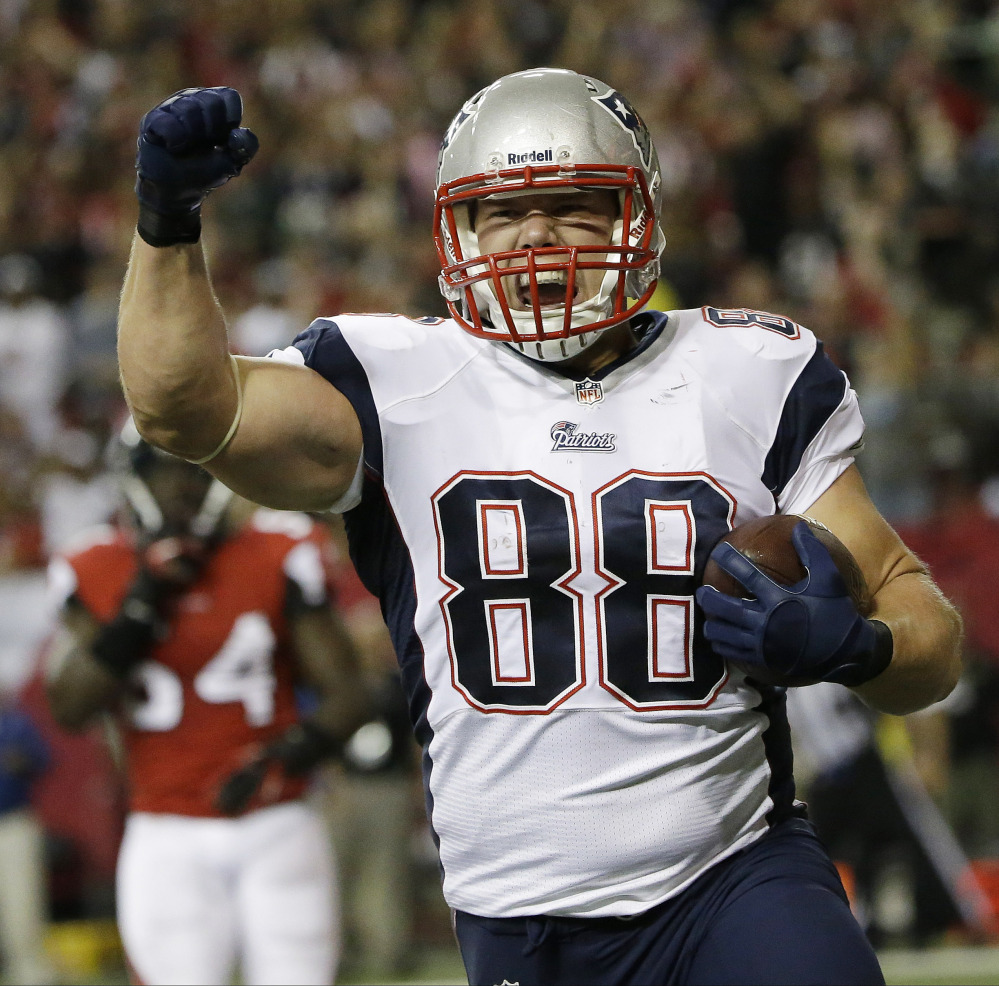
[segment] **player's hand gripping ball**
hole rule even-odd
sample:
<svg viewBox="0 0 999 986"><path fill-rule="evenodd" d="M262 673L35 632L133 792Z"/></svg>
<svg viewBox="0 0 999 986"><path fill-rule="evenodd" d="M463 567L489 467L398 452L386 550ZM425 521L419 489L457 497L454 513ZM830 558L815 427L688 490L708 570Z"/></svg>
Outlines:
<svg viewBox="0 0 999 986"><path fill-rule="evenodd" d="M717 543L705 568L702 587L697 590L697 600L706 614L704 632L717 654L746 671L749 676L762 683L791 687L829 680L857 686L882 672L892 658L891 630L881 622L867 619L873 605L862 572L847 548L823 526L795 514L760 518L737 527Z"/></svg>
<svg viewBox="0 0 999 986"><path fill-rule="evenodd" d="M140 205L138 231L144 240L157 247L196 242L201 232L200 208L208 193L237 175L256 153L260 142L250 130L241 126L242 101L238 91L227 87L185 89L176 93L149 111L140 122L136 161L136 193Z"/></svg>

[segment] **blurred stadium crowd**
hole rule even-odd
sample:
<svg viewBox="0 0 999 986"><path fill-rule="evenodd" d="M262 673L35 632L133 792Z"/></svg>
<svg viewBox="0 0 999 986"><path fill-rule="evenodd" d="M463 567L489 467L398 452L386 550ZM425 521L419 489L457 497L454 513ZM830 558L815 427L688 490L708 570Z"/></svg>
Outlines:
<svg viewBox="0 0 999 986"><path fill-rule="evenodd" d="M858 389L869 430L860 468L880 509L929 561L940 584L962 606L968 626L968 685L946 712L948 729L930 757L933 794L962 813L958 833L972 856L999 856L999 612L993 592L999 538L999 1L977 0L435 0L0 0L0 572L9 578L41 570L49 553L82 526L104 517L115 499L101 453L123 410L114 351L117 299L134 225L133 164L137 122L162 97L185 86L226 84L237 88L262 149L239 181L215 197L206 211L206 241L235 344L251 355L285 344L318 313L390 310L415 315L444 314L430 230L438 139L463 100L502 74L537 65L565 66L601 78L628 94L651 128L663 167L667 245L656 307L735 307L778 311L814 329ZM974 782L956 783L967 765Z"/></svg>

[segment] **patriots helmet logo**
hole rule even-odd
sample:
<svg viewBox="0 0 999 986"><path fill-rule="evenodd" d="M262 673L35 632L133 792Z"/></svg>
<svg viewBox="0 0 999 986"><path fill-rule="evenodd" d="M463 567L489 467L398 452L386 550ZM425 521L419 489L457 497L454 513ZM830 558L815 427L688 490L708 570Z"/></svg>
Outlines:
<svg viewBox="0 0 999 986"><path fill-rule="evenodd" d="M639 152L643 163L646 168L652 167L652 147L650 134L641 117L628 100L614 89L602 96L590 97L607 110L631 136L636 148Z"/></svg>

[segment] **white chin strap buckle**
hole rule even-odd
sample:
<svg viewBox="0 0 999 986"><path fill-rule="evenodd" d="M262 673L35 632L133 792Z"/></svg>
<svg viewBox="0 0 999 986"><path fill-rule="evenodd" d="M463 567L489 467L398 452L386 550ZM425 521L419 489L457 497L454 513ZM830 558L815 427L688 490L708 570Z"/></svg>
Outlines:
<svg viewBox="0 0 999 986"><path fill-rule="evenodd" d="M456 302L460 300L463 292L461 288L449 282L444 274L439 274L438 279L439 289L442 295L447 301Z"/></svg>

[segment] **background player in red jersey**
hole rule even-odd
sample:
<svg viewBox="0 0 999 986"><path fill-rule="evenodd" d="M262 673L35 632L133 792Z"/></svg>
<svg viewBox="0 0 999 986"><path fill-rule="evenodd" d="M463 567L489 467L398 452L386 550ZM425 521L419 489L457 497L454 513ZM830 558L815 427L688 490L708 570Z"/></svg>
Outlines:
<svg viewBox="0 0 999 986"><path fill-rule="evenodd" d="M51 564L51 586L62 600L61 625L49 672L48 695L54 716L67 729L84 729L104 712L114 712L123 737L129 787L129 814L118 862L117 903L121 934L135 977L144 983L228 983L238 958L243 982L332 983L339 954L338 918L329 841L317 812L302 799L311 767L334 754L368 715L349 638L329 602L320 528L303 514L258 510L233 496L199 467L152 450L128 424L119 451L131 522L97 529ZM306 719L298 713L302 684L316 707Z"/></svg>

